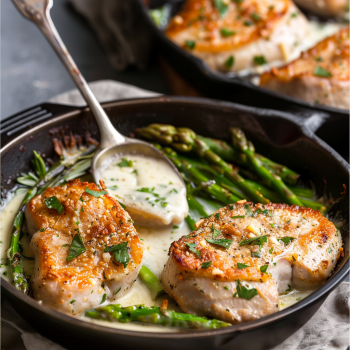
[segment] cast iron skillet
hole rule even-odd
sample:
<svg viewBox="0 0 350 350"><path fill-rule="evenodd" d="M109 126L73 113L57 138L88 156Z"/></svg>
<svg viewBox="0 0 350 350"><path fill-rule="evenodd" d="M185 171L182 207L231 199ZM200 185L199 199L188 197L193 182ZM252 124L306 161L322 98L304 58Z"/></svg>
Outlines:
<svg viewBox="0 0 350 350"><path fill-rule="evenodd" d="M344 191L343 184L347 185L349 181L349 167L342 157L312 132L310 120L297 118L289 114L275 111L258 109L225 102L211 100L169 97L156 97L158 98L139 99L107 103L103 105L116 128L128 136L134 128L157 122L189 127L203 135L224 139L228 139L228 130L230 126L240 126L253 142L259 152L300 172L303 178L312 180L319 195L326 193L340 199L330 212L330 218L342 219L341 231L344 242L345 257L340 261L335 271L325 285L311 295L292 307L256 321L241 324L223 329L210 331L194 331L178 333L153 333L119 330L85 322L39 304L33 299L19 292L2 278L2 290L18 313L42 334L70 349L94 349L98 346L108 350L118 347L125 349L188 349L269 349L286 339L307 322L322 304L326 297L347 275L349 268L349 233L348 229L349 217L349 196ZM51 141L50 130L57 127L83 135L88 130L94 138L99 138L97 125L88 109L48 104L44 104L9 118L13 126L3 133L4 143L13 138L1 151L2 173L1 183L3 196L12 188L19 173L29 171L33 150L40 150L47 158L55 158ZM33 109L39 114L48 116L47 120L21 130L16 123L17 117L31 115Z"/></svg>
<svg viewBox="0 0 350 350"><path fill-rule="evenodd" d="M137 15L141 17L144 22L145 27L152 33L156 41L157 47L162 54L178 73L206 96L217 99L235 102L246 105L266 108L270 108L285 111L321 111L335 118L344 118L343 123L348 122L348 110L340 109L316 104L303 101L299 99L280 94L255 85L243 78L229 78L224 74L214 71L203 61L184 50L170 40L164 35L163 31L158 28L148 14L149 8L156 8L161 6L166 3L171 4L172 8L179 9L184 0L133 0L135 4L134 8ZM338 126L338 130L342 129Z"/></svg>

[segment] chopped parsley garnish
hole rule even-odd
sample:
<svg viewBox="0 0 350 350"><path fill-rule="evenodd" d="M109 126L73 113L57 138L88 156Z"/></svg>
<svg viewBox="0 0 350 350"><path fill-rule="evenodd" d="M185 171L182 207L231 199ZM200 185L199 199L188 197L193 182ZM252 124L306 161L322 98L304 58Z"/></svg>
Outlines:
<svg viewBox="0 0 350 350"><path fill-rule="evenodd" d="M315 60L319 62L323 62L325 60L320 56L316 57Z"/></svg>
<svg viewBox="0 0 350 350"><path fill-rule="evenodd" d="M221 246L225 248L225 249L229 249L230 245L232 244L232 240L228 239L206 239L207 242L213 244Z"/></svg>
<svg viewBox="0 0 350 350"><path fill-rule="evenodd" d="M191 50L192 50L194 49L196 44L195 41L190 40L186 40L185 43L187 47Z"/></svg>
<svg viewBox="0 0 350 350"><path fill-rule="evenodd" d="M286 245L290 244L295 238L286 236L286 237L281 238L277 238L278 241L281 241Z"/></svg>
<svg viewBox="0 0 350 350"><path fill-rule="evenodd" d="M270 217L273 217L273 213L270 211L266 209L265 210L257 209L254 214L255 214L256 217L258 214L262 214Z"/></svg>
<svg viewBox="0 0 350 350"><path fill-rule="evenodd" d="M237 263L238 269L243 269L251 266L241 263Z"/></svg>
<svg viewBox="0 0 350 350"><path fill-rule="evenodd" d="M261 18L258 14L254 13L253 12L251 16L252 18L252 19L256 20L260 20Z"/></svg>
<svg viewBox="0 0 350 350"><path fill-rule="evenodd" d="M332 249L330 248L328 248L327 252L330 253L332 252Z"/></svg>
<svg viewBox="0 0 350 350"><path fill-rule="evenodd" d="M292 13L291 17L294 18L295 18L299 15L296 13Z"/></svg>
<svg viewBox="0 0 350 350"><path fill-rule="evenodd" d="M260 271L264 273L266 273L268 266L269 265L264 265L260 267Z"/></svg>
<svg viewBox="0 0 350 350"><path fill-rule="evenodd" d="M225 65L227 68L231 68L233 66L234 62L234 56L231 55L227 60L226 59Z"/></svg>
<svg viewBox="0 0 350 350"><path fill-rule="evenodd" d="M236 290L237 288L237 293L238 297L243 298L249 300L253 298L254 296L258 295L257 289L255 288L253 288L249 289L242 285L241 286L240 280L237 280L237 285Z"/></svg>
<svg viewBox="0 0 350 350"><path fill-rule="evenodd" d="M174 224L173 229L178 229L180 227L176 225L175 226Z"/></svg>
<svg viewBox="0 0 350 350"><path fill-rule="evenodd" d="M260 252L251 252L251 257L260 258L261 257L259 253Z"/></svg>
<svg viewBox="0 0 350 350"><path fill-rule="evenodd" d="M226 290L228 290L230 289L226 286L222 287Z"/></svg>
<svg viewBox="0 0 350 350"><path fill-rule="evenodd" d="M169 204L166 202L161 202L161 206L164 207L165 207Z"/></svg>
<svg viewBox="0 0 350 350"><path fill-rule="evenodd" d="M224 0L214 0L214 3L217 10L221 18L222 17L226 14L226 13L228 9L228 6L226 1Z"/></svg>
<svg viewBox="0 0 350 350"><path fill-rule="evenodd" d="M236 32L225 28L222 28L220 31L221 35L224 37L228 37L236 34Z"/></svg>
<svg viewBox="0 0 350 350"><path fill-rule="evenodd" d="M155 187L151 188L143 187L143 188L136 190L139 192L149 193L155 196L155 197L159 197L159 195L153 192L155 189Z"/></svg>
<svg viewBox="0 0 350 350"><path fill-rule="evenodd" d="M221 234L221 233L218 229L214 228L213 224L212 223L211 229L212 233L212 237L215 238Z"/></svg>
<svg viewBox="0 0 350 350"><path fill-rule="evenodd" d="M118 188L118 186L116 185L111 186L107 187L108 189L113 190L117 190Z"/></svg>
<svg viewBox="0 0 350 350"><path fill-rule="evenodd" d="M81 207L81 212L84 212L84 207Z"/></svg>
<svg viewBox="0 0 350 350"><path fill-rule="evenodd" d="M121 162L117 164L120 167L131 167L133 166L133 162L132 161L125 158L122 158Z"/></svg>
<svg viewBox="0 0 350 350"><path fill-rule="evenodd" d="M129 261L128 246L127 248L128 243L127 241L120 244L109 246L108 247L104 249L104 253L107 252L111 252L116 262L123 264L123 265L125 269L128 265Z"/></svg>
<svg viewBox="0 0 350 350"><path fill-rule="evenodd" d="M298 301L302 299L302 297L300 297L296 299Z"/></svg>
<svg viewBox="0 0 350 350"><path fill-rule="evenodd" d="M250 26L254 24L252 21L246 20L244 22L244 26Z"/></svg>
<svg viewBox="0 0 350 350"><path fill-rule="evenodd" d="M215 214L216 219L219 220L220 218L220 213L219 212Z"/></svg>
<svg viewBox="0 0 350 350"><path fill-rule="evenodd" d="M101 197L102 195L106 195L107 193L108 192L103 190L101 191L96 191L92 190L87 187L85 188L85 192L97 198Z"/></svg>
<svg viewBox="0 0 350 350"><path fill-rule="evenodd" d="M291 285L288 284L288 289L285 291L287 292L291 291Z"/></svg>
<svg viewBox="0 0 350 350"><path fill-rule="evenodd" d="M272 254L273 252L273 248L270 248L269 250L269 254Z"/></svg>
<svg viewBox="0 0 350 350"><path fill-rule="evenodd" d="M113 293L114 295L118 294L121 289L121 287L119 287L119 289Z"/></svg>
<svg viewBox="0 0 350 350"><path fill-rule="evenodd" d="M66 261L70 261L86 251L86 249L83 241L79 233L77 233L74 237L71 244Z"/></svg>
<svg viewBox="0 0 350 350"><path fill-rule="evenodd" d="M40 232L44 232L45 230L45 228L42 228L41 227Z"/></svg>
<svg viewBox="0 0 350 350"><path fill-rule="evenodd" d="M200 258L201 258L201 255L200 250L199 252L196 248L195 250L196 244L196 243L185 243L187 247L188 245L189 250L194 253Z"/></svg>
<svg viewBox="0 0 350 350"><path fill-rule="evenodd" d="M103 304L106 300L107 295L105 292L105 295L104 293L100 304Z"/></svg>
<svg viewBox="0 0 350 350"><path fill-rule="evenodd" d="M233 216L230 218L235 219L245 218L245 216L244 215L241 215L237 216Z"/></svg>
<svg viewBox="0 0 350 350"><path fill-rule="evenodd" d="M206 219L211 217L213 215L210 215L202 217L199 219Z"/></svg>
<svg viewBox="0 0 350 350"><path fill-rule="evenodd" d="M254 56L254 62L258 65L263 65L267 63L265 56L261 55L262 56Z"/></svg>
<svg viewBox="0 0 350 350"><path fill-rule="evenodd" d="M326 70L323 68L319 66L318 65L315 69L314 68L313 75L321 77L331 77L333 76L331 72Z"/></svg>
<svg viewBox="0 0 350 350"><path fill-rule="evenodd" d="M122 203L118 201L118 202L125 211L126 207L123 203Z"/></svg>
<svg viewBox="0 0 350 350"><path fill-rule="evenodd" d="M72 304L77 300L72 300L71 299L70 304Z"/></svg>
<svg viewBox="0 0 350 350"><path fill-rule="evenodd" d="M247 205L244 205L245 211L246 209L247 215L248 217L252 217L254 216L254 212L250 209L249 205L245 204Z"/></svg>
<svg viewBox="0 0 350 350"><path fill-rule="evenodd" d="M64 247L65 247L69 244L65 244L63 245L61 246Z"/></svg>
<svg viewBox="0 0 350 350"><path fill-rule="evenodd" d="M265 234L264 236L256 237L255 237L241 241L239 244L239 246L250 245L258 245L260 250L264 243L267 243L267 237Z"/></svg>
<svg viewBox="0 0 350 350"><path fill-rule="evenodd" d="M47 207L47 208L56 210L59 214L62 214L64 207L56 196L52 196L54 197L45 198L44 202Z"/></svg>
<svg viewBox="0 0 350 350"><path fill-rule="evenodd" d="M208 262L201 263L203 264L201 265L202 269L206 269L210 267L212 265L212 261L208 261Z"/></svg>

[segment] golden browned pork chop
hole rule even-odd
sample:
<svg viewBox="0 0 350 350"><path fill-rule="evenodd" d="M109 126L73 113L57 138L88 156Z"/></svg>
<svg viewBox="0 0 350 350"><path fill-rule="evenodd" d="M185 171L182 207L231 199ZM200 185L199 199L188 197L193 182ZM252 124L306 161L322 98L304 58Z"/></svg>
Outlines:
<svg viewBox="0 0 350 350"><path fill-rule="evenodd" d="M187 0L181 12L171 20L166 31L167 36L177 44L203 60L211 67L223 71L237 71L254 68L273 61L284 61L297 50L308 31L308 23L303 14L299 11L291 0L262 0L222 1L223 5L218 8L213 0Z"/></svg>
<svg viewBox="0 0 350 350"><path fill-rule="evenodd" d="M344 109L349 109L349 28L344 28L334 35L320 42L314 47L303 53L298 59L283 67L279 68L274 68L269 72L264 73L261 77L260 86L287 95L307 101Z"/></svg>
<svg viewBox="0 0 350 350"><path fill-rule="evenodd" d="M69 314L75 314L98 305L104 300L112 300L122 297L131 287L138 274L143 254L143 246L135 229L129 215L114 198L104 192L94 184L77 180L72 180L67 185L47 189L44 193L33 198L29 203L26 210L26 217L30 233L32 237L31 246L35 254L35 269L31 281L34 298Z"/></svg>
<svg viewBox="0 0 350 350"><path fill-rule="evenodd" d="M342 238L335 226L317 211L300 207L281 204L255 205L247 203L230 205L219 210L208 218L202 219L196 224L197 230L173 243L169 252L170 256L163 271L161 278L166 290L185 312L218 318L233 323L252 320L279 311L279 295L291 289L316 288L329 276L342 252Z"/></svg>

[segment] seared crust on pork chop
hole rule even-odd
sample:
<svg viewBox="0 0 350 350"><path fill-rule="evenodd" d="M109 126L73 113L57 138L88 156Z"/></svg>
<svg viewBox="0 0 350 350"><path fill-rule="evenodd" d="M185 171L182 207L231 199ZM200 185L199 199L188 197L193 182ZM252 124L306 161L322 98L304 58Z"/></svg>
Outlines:
<svg viewBox="0 0 350 350"><path fill-rule="evenodd" d="M184 311L219 318L233 323L255 319L278 311L278 294L285 292L291 286L295 288L315 288L329 276L342 252L340 234L333 224L324 217L320 212L302 207L282 204L269 204L267 205L247 203L230 205L219 210L208 218L202 219L196 224L197 230L173 243L169 251L169 257L161 278L166 290L178 303ZM257 289L257 295L247 300L243 297L231 296L237 292L237 283L246 284L250 288ZM195 302L192 295L196 295Z"/></svg>
<svg viewBox="0 0 350 350"><path fill-rule="evenodd" d="M254 57L263 57L267 62L278 61L284 61L298 49L298 45L308 32L308 23L305 17L290 0L246 0L242 2L234 1L227 1L227 10L221 15L217 9L213 0L187 0L182 10L170 22L166 31L166 35L177 44L203 60L212 68L222 71L237 71L257 68L262 61Z"/></svg>
<svg viewBox="0 0 350 350"><path fill-rule="evenodd" d="M102 190L94 184L77 180L72 180L62 187L48 188L44 193L33 198L28 204L26 211L26 217L32 238L31 246L35 254L35 269L31 281L34 298L70 314L75 314L98 305L106 293L105 299L109 300L122 297L129 289L138 275L143 254L143 246L128 214L115 199L107 194L97 197L86 192L86 189L98 192ZM126 267L120 263L108 252L104 253L104 248L127 242L129 261ZM73 237L78 234L82 237L86 251L69 261L66 261ZM56 196L64 208L61 214L55 209L49 209L45 203L45 199Z"/></svg>
<svg viewBox="0 0 350 350"><path fill-rule="evenodd" d="M278 68L272 68L271 71L262 74L260 81L260 86L287 95L301 99L308 102L317 103L343 109L349 109L349 28L344 28L332 36L322 41L312 48L305 52L297 59L284 67Z"/></svg>

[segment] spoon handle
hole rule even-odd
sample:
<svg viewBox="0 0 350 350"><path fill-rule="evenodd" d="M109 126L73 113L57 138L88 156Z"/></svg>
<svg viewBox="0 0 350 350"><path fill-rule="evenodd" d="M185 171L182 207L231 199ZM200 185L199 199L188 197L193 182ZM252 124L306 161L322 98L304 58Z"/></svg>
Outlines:
<svg viewBox="0 0 350 350"><path fill-rule="evenodd" d="M125 137L115 130L107 115L96 98L76 65L59 35L50 17L50 9L53 4L53 0L12 0L20 12L26 17L34 22L38 26L54 49L69 73L88 105L98 124L100 130L101 138L99 149L103 149L118 144L125 142Z"/></svg>

